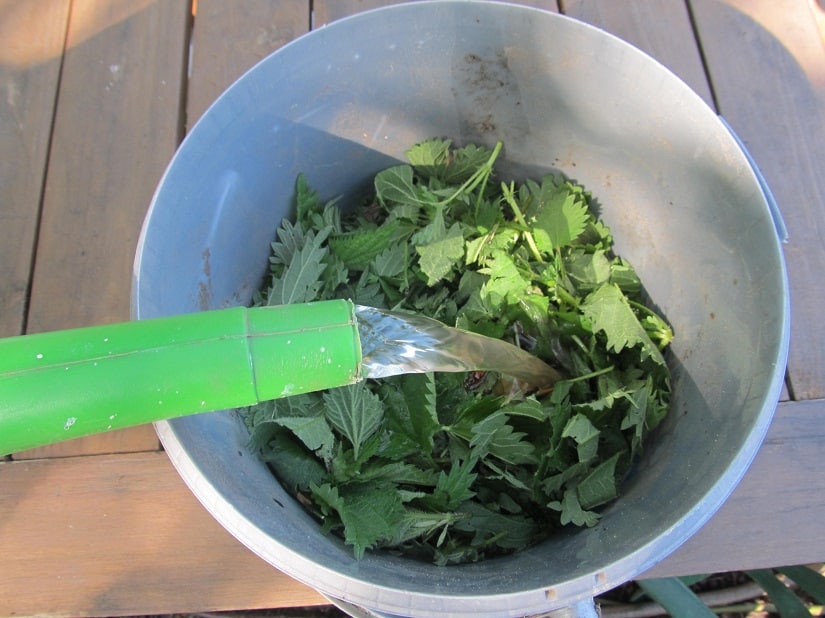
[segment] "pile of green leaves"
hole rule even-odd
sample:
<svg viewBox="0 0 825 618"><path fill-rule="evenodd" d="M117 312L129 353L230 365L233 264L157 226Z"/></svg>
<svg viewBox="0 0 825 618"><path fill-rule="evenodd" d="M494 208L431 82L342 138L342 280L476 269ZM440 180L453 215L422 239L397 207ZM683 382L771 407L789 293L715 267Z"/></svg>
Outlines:
<svg viewBox="0 0 825 618"><path fill-rule="evenodd" d="M669 405L669 373L661 351L672 337L669 325L642 303L640 282L631 265L611 253L611 231L591 213L589 194L581 187L555 175L519 183L494 181L493 165L502 147L453 147L450 141L434 139L414 146L407 153L410 164L382 170L374 179L375 196L354 212L344 215L334 203L322 203L301 176L297 182L297 220L283 222L272 245L271 280L257 301L276 305L345 297L363 305L420 313L468 330L511 341L532 351L568 376L549 392L513 395L501 387L502 377L493 373L406 375L268 402L245 412L253 443L283 483L331 531L340 535L359 558L367 549L384 548L444 564L472 561L528 547L563 525L592 526L599 520L598 508L617 497L619 482L639 453L647 433L661 421Z"/></svg>

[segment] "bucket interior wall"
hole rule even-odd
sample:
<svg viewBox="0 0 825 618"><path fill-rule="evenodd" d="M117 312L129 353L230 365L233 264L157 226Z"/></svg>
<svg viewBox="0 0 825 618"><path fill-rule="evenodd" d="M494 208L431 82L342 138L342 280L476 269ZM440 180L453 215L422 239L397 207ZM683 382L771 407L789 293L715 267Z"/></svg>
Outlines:
<svg viewBox="0 0 825 618"><path fill-rule="evenodd" d="M349 549L326 535L282 489L266 467L246 450L246 432L234 411L178 419L158 426L171 457L186 481L222 524L264 559L327 594L393 613L523 614L565 604L628 580L676 548L713 514L740 478L765 434L781 385L787 342L787 293L781 251L765 200L741 150L712 111L678 79L637 50L600 31L557 15L497 3L448 2L404 5L363 14L312 32L265 59L230 88L191 131L161 182L143 229L133 284L134 317L144 318L247 303L265 274L270 243L282 217L292 216L295 179L301 172L325 200L339 196L344 208L369 190L372 174L402 160L409 145L433 137L449 137L459 144L505 142L500 178L536 177L556 171L586 185L614 234L617 251L635 265L651 300L674 326L676 336L669 359L674 375L672 409L622 493L595 528L564 534L511 557L444 569L375 553L355 562Z"/></svg>

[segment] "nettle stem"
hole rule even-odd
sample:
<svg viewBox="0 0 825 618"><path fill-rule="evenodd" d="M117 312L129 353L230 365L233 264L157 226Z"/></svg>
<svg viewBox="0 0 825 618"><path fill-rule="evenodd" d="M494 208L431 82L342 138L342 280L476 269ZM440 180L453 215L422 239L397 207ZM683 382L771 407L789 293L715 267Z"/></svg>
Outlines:
<svg viewBox="0 0 825 618"><path fill-rule="evenodd" d="M529 230L529 227L515 199L514 192L514 183L510 183L509 187L506 183L502 183L502 190L505 200L513 211L516 220L524 229L522 233L534 258L539 263L545 263L536 244L532 234Z"/></svg>
<svg viewBox="0 0 825 618"><path fill-rule="evenodd" d="M452 195L438 203L437 205L447 205L464 193L470 194L482 182L486 185L487 180L491 174L495 162L503 146L503 142L498 142L492 152L486 163L470 176ZM480 202L480 198L476 206L476 215ZM481 193L483 193L483 184Z"/></svg>
<svg viewBox="0 0 825 618"><path fill-rule="evenodd" d="M608 373L614 370L614 366L610 364L610 366L594 371L590 373L574 377L574 378L565 379L564 382L571 383L580 382L588 380Z"/></svg>

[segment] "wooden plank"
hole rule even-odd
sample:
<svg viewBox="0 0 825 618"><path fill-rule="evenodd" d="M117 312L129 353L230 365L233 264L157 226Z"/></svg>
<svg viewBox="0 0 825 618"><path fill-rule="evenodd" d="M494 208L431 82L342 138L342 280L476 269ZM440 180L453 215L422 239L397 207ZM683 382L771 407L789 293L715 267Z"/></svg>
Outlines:
<svg viewBox="0 0 825 618"><path fill-rule="evenodd" d="M167 614L327 603L322 596L273 569L230 537L189 493L163 453L143 453L0 464L0 546L2 550L3 576L0 580L0 616L101 616Z"/></svg>
<svg viewBox="0 0 825 618"><path fill-rule="evenodd" d="M229 3L224 0L199 0L193 26L191 64L187 101L187 126L192 126L214 99L247 70L270 53L309 30L310 12L308 0L246 0L241 3Z"/></svg>
<svg viewBox="0 0 825 618"><path fill-rule="evenodd" d="M703 66L699 48L696 42L687 8L683 0L637 0L633 2L616 2L612 0L562 0L562 10L565 14L605 30L632 44L657 60L677 75L709 104L713 105L712 95Z"/></svg>
<svg viewBox="0 0 825 618"><path fill-rule="evenodd" d="M80 616L193 612L291 606L324 602L320 596L282 575L251 554L214 522L188 491L162 452L22 462L0 463L0 545L3 549L3 576L0 580L0 616L39 614ZM821 445L825 437L825 400L781 404L766 441L742 483L710 523L672 555L648 572L646 576L678 575L821 561L825 550L820 521L825 491L825 458L821 458Z"/></svg>
<svg viewBox="0 0 825 618"><path fill-rule="evenodd" d="M103 434L91 436L30 449L13 454L12 459L17 460L33 460L45 458L58 458L97 454L154 451L161 447L159 441L152 425L144 425L126 429L113 431Z"/></svg>
<svg viewBox="0 0 825 618"><path fill-rule="evenodd" d="M788 376L793 399L825 398L825 321L821 316L825 298L822 275L825 270L825 188L825 46L809 3L801 0L691 0L696 25L721 113L738 133L760 166L779 204L789 231L790 241L785 247L791 290L791 344Z"/></svg>
<svg viewBox="0 0 825 618"><path fill-rule="evenodd" d="M0 21L0 75L0 191L0 326L0 336L18 335L23 332L26 306L47 154L69 8L69 0L59 0L51 10L44 13L36 3L26 2L3 8L7 12Z"/></svg>
<svg viewBox="0 0 825 618"><path fill-rule="evenodd" d="M559 2L555 0L518 0L510 3L515 4L519 4L536 8L538 8L554 12L559 12Z"/></svg>
<svg viewBox="0 0 825 618"><path fill-rule="evenodd" d="M74 0L72 10L48 170L28 320L30 332L74 327L129 319L130 274L141 224L155 187L178 142L182 83L185 67L189 5L186 1L115 3L105 0ZM151 426L87 438L36 452L40 456L157 448L157 441Z"/></svg>
<svg viewBox="0 0 825 618"><path fill-rule="evenodd" d="M825 553L825 537L822 533L822 514L825 507L825 460L822 456L822 445L825 440L825 400L781 403L766 439L752 466L729 500L701 531L672 555L646 573L644 577L655 577L716 572L821 562Z"/></svg>
<svg viewBox="0 0 825 618"><path fill-rule="evenodd" d="M342 18L361 12L385 6L405 3L411 0L314 0L313 4L312 23L312 27L315 28L325 25Z"/></svg>
<svg viewBox="0 0 825 618"><path fill-rule="evenodd" d="M75 23L87 23L115 9L108 0L75 0L73 5L46 187L44 209L29 320L31 332L128 319L130 279L137 235L156 184L178 142L180 97L186 44L187 3L183 0L152 4L84 40L78 40Z"/></svg>
<svg viewBox="0 0 825 618"><path fill-rule="evenodd" d="M384 6L398 4L416 0L313 0L313 28L328 24L338 19L360 12ZM556 0L516 0L510 4L520 4L554 11L558 11L558 4Z"/></svg>

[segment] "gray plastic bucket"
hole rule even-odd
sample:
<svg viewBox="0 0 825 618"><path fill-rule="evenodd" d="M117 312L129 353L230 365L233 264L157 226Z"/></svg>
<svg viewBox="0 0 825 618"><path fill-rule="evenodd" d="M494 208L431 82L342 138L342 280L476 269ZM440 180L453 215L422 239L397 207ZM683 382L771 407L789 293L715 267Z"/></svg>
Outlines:
<svg viewBox="0 0 825 618"><path fill-rule="evenodd" d="M246 303L262 279L276 225L290 213L296 176L302 171L324 199L342 195L344 204L368 189L373 173L402 159L405 148L433 136L447 136L459 143L506 143L502 176L536 176L555 169L589 187L614 233L618 251L636 265L652 300L674 325L672 410L621 495L594 528L567 532L516 555L448 569L374 552L358 562L341 542L327 535L280 486L267 468L246 450L247 433L234 411L189 417L157 425L172 462L198 498L226 529L270 564L327 595L375 611L406 616L520 616L572 605L635 577L678 547L716 512L748 467L766 432L781 389L788 346L788 290L782 254L771 204L743 150L714 112L679 79L638 50L605 33L562 16L523 7L486 2L408 3L361 14L309 33L263 60L222 95L187 136L160 183L143 229L134 272L134 317L144 318Z"/></svg>

